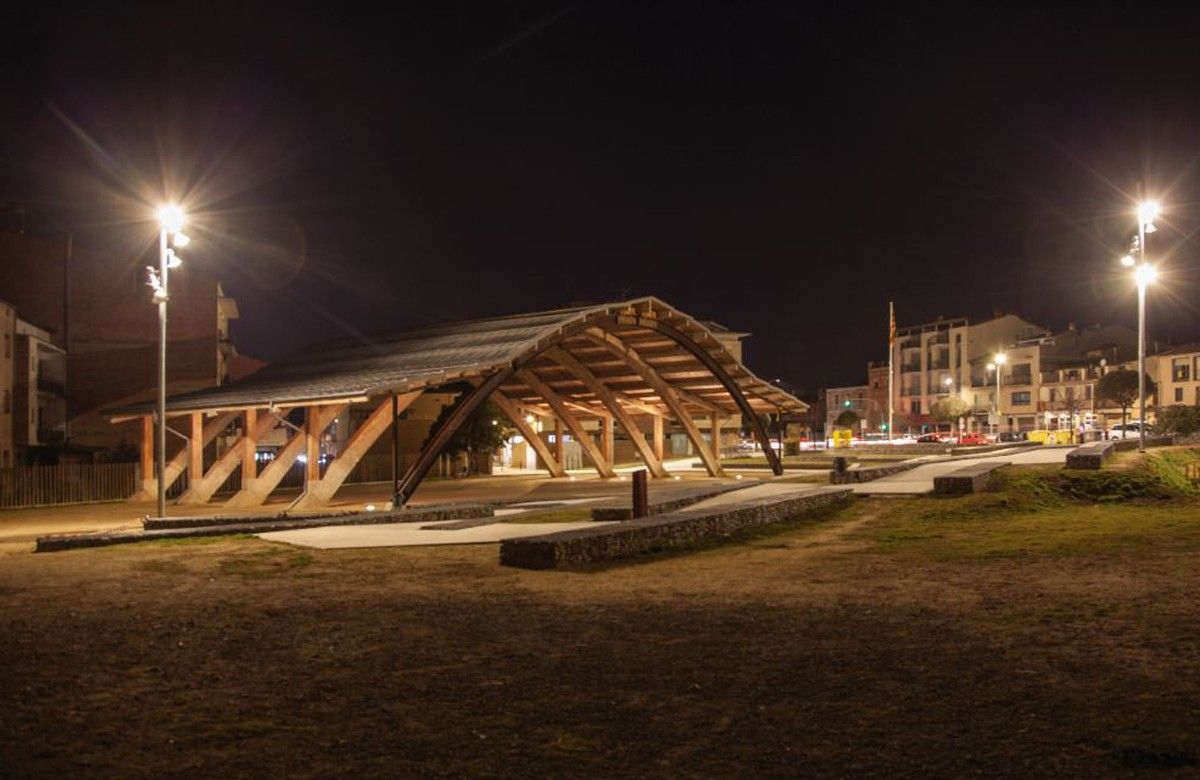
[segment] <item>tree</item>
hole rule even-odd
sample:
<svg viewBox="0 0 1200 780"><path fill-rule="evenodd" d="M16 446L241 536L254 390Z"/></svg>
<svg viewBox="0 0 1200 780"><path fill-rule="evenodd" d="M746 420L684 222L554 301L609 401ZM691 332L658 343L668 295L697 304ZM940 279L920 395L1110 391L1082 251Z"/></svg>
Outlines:
<svg viewBox="0 0 1200 780"><path fill-rule="evenodd" d="M934 421L949 423L953 425L957 423L958 419L966 414L970 408L968 404L956 395L939 399L932 404L930 411Z"/></svg>
<svg viewBox="0 0 1200 780"><path fill-rule="evenodd" d="M1127 422L1127 409L1138 400L1138 379L1137 372L1122 368L1110 372L1101 377L1096 386L1096 397L1102 403L1110 403L1120 407L1122 415L1122 425ZM1155 384L1148 375L1144 378L1147 396L1155 392Z"/></svg>
<svg viewBox="0 0 1200 780"><path fill-rule="evenodd" d="M467 418L446 444L442 452L453 457L463 453L468 453L468 473L474 473L476 468L476 456L484 453L491 454L501 447L512 435L513 431L505 425L503 412L489 400L484 400ZM456 408L457 404L444 406L431 429L424 446L427 446Z"/></svg>
<svg viewBox="0 0 1200 780"><path fill-rule="evenodd" d="M1200 432L1200 406L1173 405L1164 408L1160 408L1157 416L1158 424L1163 432L1174 433L1183 436L1190 436Z"/></svg>
<svg viewBox="0 0 1200 780"><path fill-rule="evenodd" d="M857 426L860 419L859 415L851 409L846 409L838 415L835 421L835 426L847 428L852 430Z"/></svg>

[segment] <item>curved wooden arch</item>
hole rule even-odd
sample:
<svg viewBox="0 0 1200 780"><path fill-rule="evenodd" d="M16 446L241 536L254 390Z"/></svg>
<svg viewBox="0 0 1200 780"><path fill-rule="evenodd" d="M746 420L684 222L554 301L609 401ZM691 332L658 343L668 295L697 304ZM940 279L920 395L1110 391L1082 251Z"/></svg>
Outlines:
<svg viewBox="0 0 1200 780"><path fill-rule="evenodd" d="M449 440L478 406L502 385L534 360L563 341L591 328L599 328L619 338L614 331L615 326L630 324L655 331L672 340L699 360L724 387L743 414L747 417L775 475L783 474L782 465L760 421L737 384L720 363L689 335L669 324L653 318L623 315L603 311L595 312L561 329L551 338L533 347L530 352L512 361L509 365L493 374L460 399L454 410L422 450L420 455L406 471L393 496L393 507L402 506L408 502Z"/></svg>

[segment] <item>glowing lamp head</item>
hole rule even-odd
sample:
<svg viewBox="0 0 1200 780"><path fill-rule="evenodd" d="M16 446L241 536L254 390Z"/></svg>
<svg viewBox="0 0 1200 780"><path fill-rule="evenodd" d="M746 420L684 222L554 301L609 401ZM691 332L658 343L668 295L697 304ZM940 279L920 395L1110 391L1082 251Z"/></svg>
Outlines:
<svg viewBox="0 0 1200 780"><path fill-rule="evenodd" d="M1138 286L1143 288L1155 281L1157 277L1157 270L1152 266L1147 264L1143 264L1136 269L1134 273L1135 279Z"/></svg>
<svg viewBox="0 0 1200 780"><path fill-rule="evenodd" d="M994 361L996 365L1002 365L1006 363L1007 357L1004 353L999 353L994 356Z"/></svg>
<svg viewBox="0 0 1200 780"><path fill-rule="evenodd" d="M1135 260L1133 256L1128 254L1120 258L1121 265L1125 267L1133 267L1135 264Z"/></svg>
<svg viewBox="0 0 1200 780"><path fill-rule="evenodd" d="M186 248L190 243L190 237L183 233L176 231L173 237L173 246L177 248Z"/></svg>
<svg viewBox="0 0 1200 780"><path fill-rule="evenodd" d="M1160 204L1156 201L1151 200L1141 202L1138 206L1137 210L1138 218L1142 225L1147 225L1153 222L1160 214Z"/></svg>
<svg viewBox="0 0 1200 780"><path fill-rule="evenodd" d="M954 381L952 377L944 377L943 383L946 387L950 387Z"/></svg>
<svg viewBox="0 0 1200 780"><path fill-rule="evenodd" d="M177 232L182 229L185 219L184 211L177 204L168 204L160 207L157 211L157 218L161 227L168 232L173 233Z"/></svg>
<svg viewBox="0 0 1200 780"><path fill-rule="evenodd" d="M996 368L996 364L992 362L990 362L986 365L986 369L989 371L995 370Z"/></svg>

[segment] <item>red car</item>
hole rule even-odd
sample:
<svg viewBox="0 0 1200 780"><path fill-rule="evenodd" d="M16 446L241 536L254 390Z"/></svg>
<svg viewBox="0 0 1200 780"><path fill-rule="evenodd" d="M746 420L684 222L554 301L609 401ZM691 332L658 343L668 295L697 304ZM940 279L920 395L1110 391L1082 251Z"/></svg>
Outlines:
<svg viewBox="0 0 1200 780"><path fill-rule="evenodd" d="M965 433L960 436L958 444L962 445L984 445L990 442L985 434L975 432L977 433Z"/></svg>

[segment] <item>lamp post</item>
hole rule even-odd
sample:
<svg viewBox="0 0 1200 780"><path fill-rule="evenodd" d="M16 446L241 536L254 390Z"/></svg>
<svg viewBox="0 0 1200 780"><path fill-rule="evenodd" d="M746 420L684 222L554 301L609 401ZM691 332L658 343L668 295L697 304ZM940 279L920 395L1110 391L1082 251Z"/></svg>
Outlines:
<svg viewBox="0 0 1200 780"><path fill-rule="evenodd" d="M954 388L954 381L953 377L949 375L943 378L943 384L946 389L947 396L953 397L955 393ZM957 429L957 432L960 437L962 432L956 421L951 421L951 427L952 431Z"/></svg>
<svg viewBox="0 0 1200 780"><path fill-rule="evenodd" d="M1139 452L1145 452L1146 404L1145 372L1146 346L1145 323L1145 304L1146 288L1157 276L1155 268L1148 262L1145 251L1146 235L1156 231L1154 221L1160 213L1159 203L1152 201L1143 201L1137 207L1138 231L1136 247L1138 264L1134 271L1134 276L1138 292L1138 384L1139 406Z"/></svg>
<svg viewBox="0 0 1200 780"><path fill-rule="evenodd" d="M995 417L996 421L995 430L995 434L998 441L999 436L1000 418L1001 380L1001 366L1007 361L1007 356L1003 353L999 353L994 356L993 361L987 364L987 370L995 370L996 378L995 411Z"/></svg>
<svg viewBox="0 0 1200 780"><path fill-rule="evenodd" d="M169 270L182 264L174 250L175 246L181 248L189 243L188 237L180 231L186 218L179 205L169 204L159 208L156 213L160 228L159 243L159 267L148 266L148 285L152 290L152 301L157 304L159 327L157 417L156 446L157 490L157 512L159 517L165 516L166 373L168 278Z"/></svg>

